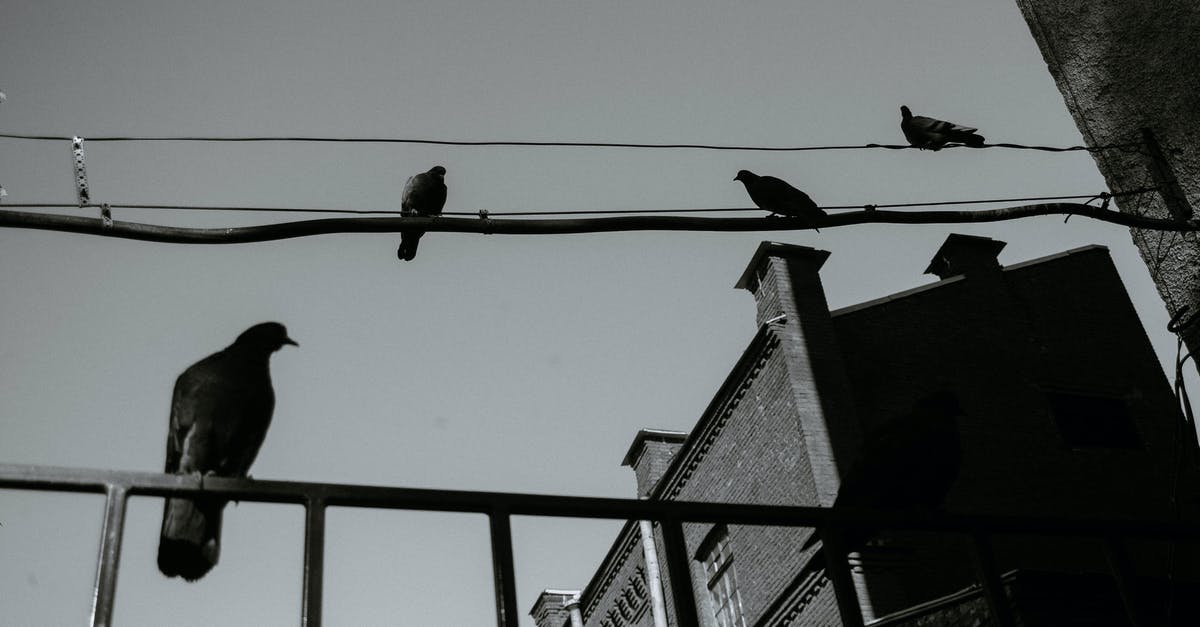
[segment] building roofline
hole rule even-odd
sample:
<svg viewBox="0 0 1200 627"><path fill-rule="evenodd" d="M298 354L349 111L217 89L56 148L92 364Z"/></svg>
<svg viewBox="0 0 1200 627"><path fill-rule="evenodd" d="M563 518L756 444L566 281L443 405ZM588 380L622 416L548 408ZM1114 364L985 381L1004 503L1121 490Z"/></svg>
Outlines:
<svg viewBox="0 0 1200 627"><path fill-rule="evenodd" d="M545 595L571 596L572 597L581 593L577 590L567 590L548 588L542 591L535 600L533 605L527 613L529 615L533 615L541 604Z"/></svg>
<svg viewBox="0 0 1200 627"><path fill-rule="evenodd" d="M684 442L687 436L686 432L670 430L656 429L649 429L643 428L638 431L633 441L629 447L621 463L622 466L632 466L634 462L638 451L642 448L641 445L647 441L674 442Z"/></svg>
<svg viewBox="0 0 1200 627"><path fill-rule="evenodd" d="M631 539L637 525L637 521L627 520L616 537L589 581L578 593L585 619L591 615L592 609L598 599L596 592L601 583L615 579L618 563L617 556Z"/></svg>
<svg viewBox="0 0 1200 627"><path fill-rule="evenodd" d="M542 594L555 594L565 596L571 596L579 593L579 590L571 590L557 589L547 588L542 591Z"/></svg>
<svg viewBox="0 0 1200 627"><path fill-rule="evenodd" d="M831 318L874 307L885 303L894 301L959 282L965 279L965 275L958 275L945 279L919 286L867 301L830 311Z"/></svg>
<svg viewBox="0 0 1200 627"><path fill-rule="evenodd" d="M884 296L837 309L830 312L831 317L835 317L856 312L946 286L964 280L966 275L956 275L951 277ZM1092 244L1012 264L1002 268L1002 272L1016 271L1058 260L1066 257L1083 253L1096 252L1108 253L1108 247L1102 245Z"/></svg>
<svg viewBox="0 0 1200 627"><path fill-rule="evenodd" d="M737 389L746 379L760 355L774 337L773 329L778 324L769 322L761 325L743 353L720 386L683 442L649 495L649 499L661 499L664 493L679 480L680 470L696 453L696 444L705 436L721 409L735 394Z"/></svg>
<svg viewBox="0 0 1200 627"><path fill-rule="evenodd" d="M1108 255L1109 249L1107 246L1092 244L1028 260L1012 264L1004 267L1004 271L1016 270L1023 269L1029 266L1036 265L1052 261L1072 255L1090 252L1102 252Z"/></svg>

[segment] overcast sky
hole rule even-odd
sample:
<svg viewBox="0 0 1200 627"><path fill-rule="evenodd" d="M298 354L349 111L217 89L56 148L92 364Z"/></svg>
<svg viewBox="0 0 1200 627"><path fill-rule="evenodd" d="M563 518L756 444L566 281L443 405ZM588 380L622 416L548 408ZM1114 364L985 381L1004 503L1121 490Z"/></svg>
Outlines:
<svg viewBox="0 0 1200 627"><path fill-rule="evenodd" d="M1115 225L1050 217L971 226L870 225L790 233L622 233L556 236L428 234L415 262L397 262L395 235L338 235L231 246L168 245L38 231L0 230L0 458L2 462L148 471L162 470L171 387L177 374L260 320L282 321L302 346L274 355L275 419L252 473L257 478L624 497L635 496L633 475L618 464L638 427L689 430L755 331L752 296L732 288L760 240L771 239L830 250L822 276L831 307L849 305L932 281L919 273L950 231L1002 239L1006 264L1093 243L1107 244L1164 364L1174 357L1165 313L1126 230ZM997 1L557 2L245 2L0 0L0 132L58 135L262 135L794 145L901 143L898 106L979 127L988 140L1066 146L1082 142L1014 3ZM785 178L826 206L1097 192L1105 188L1090 156L1001 150L803 152L798 153L446 147L366 144L85 143L92 197L96 202L396 209L405 177L439 163L448 169L448 212L743 207L750 204L734 174L741 168ZM488 625L494 620L487 528L484 517L336 509L330 510L324 618L329 625ZM165 579L154 566L162 501L138 497L130 502L115 614L117 625L296 625L299 614L303 516L299 507L243 503L226 509L221 563L198 584ZM99 496L0 491L0 580L5 625L79 625L88 616L102 508ZM585 586L621 523L517 519L514 528L519 609L527 611L542 588ZM0 179L11 203L74 202L70 143L0 140ZM266 214L115 210L115 219L192 226L232 226L293 218Z"/></svg>

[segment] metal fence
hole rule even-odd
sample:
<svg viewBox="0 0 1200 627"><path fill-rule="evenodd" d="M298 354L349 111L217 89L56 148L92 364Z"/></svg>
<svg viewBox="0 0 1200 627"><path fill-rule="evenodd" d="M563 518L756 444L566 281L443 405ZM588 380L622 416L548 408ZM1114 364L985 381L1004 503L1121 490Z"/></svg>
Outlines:
<svg viewBox="0 0 1200 627"><path fill-rule="evenodd" d="M955 515L917 512L579 497L496 492L461 491L242 479L120 471L0 464L0 488L106 494L106 500L90 624L96 627L111 625L126 506L128 496L220 496L243 501L301 504L306 508L301 626L318 627L321 622L326 507L335 506L486 514L489 519L498 627L514 627L518 624L510 520L513 515L657 521L663 532L665 558L675 605L674 623L680 627L698 627L699 621L690 576L690 563L683 532L683 523L716 523L819 528L825 547L827 574L835 589L844 626L859 627L863 622L840 538L842 529L860 526L969 534L980 584L995 624L1007 627L1015 624L991 548L990 535L1002 533L1101 538L1106 543L1108 561L1132 626L1144 625L1134 595L1134 571L1125 547L1126 539L1200 539L1200 525L1178 521L1143 521Z"/></svg>

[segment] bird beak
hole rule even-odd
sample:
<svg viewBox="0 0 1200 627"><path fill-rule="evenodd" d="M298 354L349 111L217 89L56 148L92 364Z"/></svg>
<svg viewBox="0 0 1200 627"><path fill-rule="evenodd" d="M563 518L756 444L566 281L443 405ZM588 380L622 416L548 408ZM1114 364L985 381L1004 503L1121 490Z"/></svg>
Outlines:
<svg viewBox="0 0 1200 627"><path fill-rule="evenodd" d="M289 344L294 346L299 347L299 344L295 341L290 338L285 338L284 342L285 344Z"/></svg>

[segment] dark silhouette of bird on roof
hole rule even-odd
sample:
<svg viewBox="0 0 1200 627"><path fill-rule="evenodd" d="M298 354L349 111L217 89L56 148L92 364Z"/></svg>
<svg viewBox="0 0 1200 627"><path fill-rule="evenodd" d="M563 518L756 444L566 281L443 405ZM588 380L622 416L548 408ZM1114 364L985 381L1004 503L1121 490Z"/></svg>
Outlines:
<svg viewBox="0 0 1200 627"><path fill-rule="evenodd" d="M819 232L816 225L826 214L806 193L778 178L770 176L759 176L747 170L740 170L734 180L742 182L753 202L759 207L776 214L803 219Z"/></svg>
<svg viewBox="0 0 1200 627"><path fill-rule="evenodd" d="M955 395L949 392L938 392L917 401L911 411L882 425L865 439L860 455L843 478L834 506L870 509L897 510L940 510L949 491L959 476L962 458L958 421L963 412ZM854 550L865 544L876 532L871 529L853 529L847 531L843 541L848 550ZM818 539L815 533L803 547L808 548Z"/></svg>
<svg viewBox="0 0 1200 627"><path fill-rule="evenodd" d="M165 473L245 477L263 442L273 413L274 397L269 370L270 355L287 344L298 346L288 335L284 326L275 322L265 322L251 327L240 335L232 345L188 367L176 380L172 400L166 455ZM169 577L180 576L188 581L195 581L208 572L218 561L222 514L227 501L219 498L168 498L165 502L157 561L160 571Z"/></svg>
<svg viewBox="0 0 1200 627"><path fill-rule="evenodd" d="M440 165L413 176L408 179L403 190L401 208L404 216L436 216L441 214L447 197L447 187L444 180L446 169ZM397 252L397 257L408 262L415 258L419 241L425 231L405 230L401 232L401 243Z"/></svg>
<svg viewBox="0 0 1200 627"><path fill-rule="evenodd" d="M986 139L975 132L979 129L923 116L913 116L908 106L901 106L901 129L908 142L915 147L937 151L950 142L957 142L972 147L982 147Z"/></svg>

